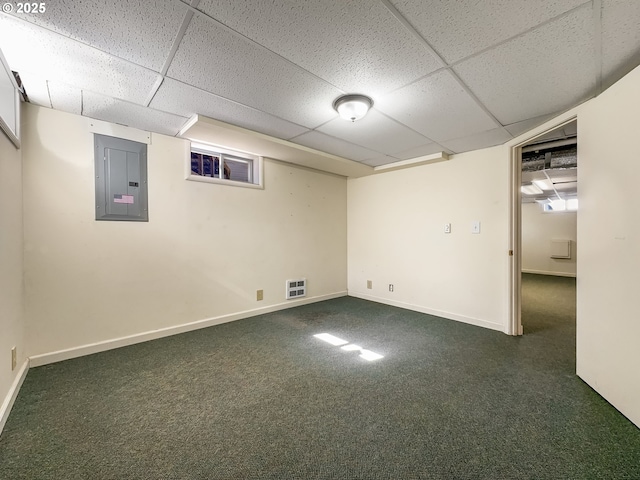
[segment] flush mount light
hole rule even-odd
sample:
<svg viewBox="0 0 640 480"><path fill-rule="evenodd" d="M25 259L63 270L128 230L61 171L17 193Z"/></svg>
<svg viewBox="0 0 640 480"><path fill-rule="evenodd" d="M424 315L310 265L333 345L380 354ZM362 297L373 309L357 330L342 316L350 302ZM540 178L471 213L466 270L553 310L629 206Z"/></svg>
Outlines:
<svg viewBox="0 0 640 480"><path fill-rule="evenodd" d="M371 98L367 96L358 94L349 94L338 97L333 103L333 107L343 119L352 121L353 122L364 117L373 104L373 102Z"/></svg>

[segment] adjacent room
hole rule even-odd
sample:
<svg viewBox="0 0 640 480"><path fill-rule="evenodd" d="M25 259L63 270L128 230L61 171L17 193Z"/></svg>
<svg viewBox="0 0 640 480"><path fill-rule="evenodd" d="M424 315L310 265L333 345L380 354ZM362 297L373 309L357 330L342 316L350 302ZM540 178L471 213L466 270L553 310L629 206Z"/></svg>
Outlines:
<svg viewBox="0 0 640 480"><path fill-rule="evenodd" d="M408 478L640 478L640 326L634 301L640 268L636 139L640 124L640 4L634 0L553 0L500 2L399 0L228 1L214 0L10 2L2 3L0 28L0 479L181 478L241 479Z"/></svg>

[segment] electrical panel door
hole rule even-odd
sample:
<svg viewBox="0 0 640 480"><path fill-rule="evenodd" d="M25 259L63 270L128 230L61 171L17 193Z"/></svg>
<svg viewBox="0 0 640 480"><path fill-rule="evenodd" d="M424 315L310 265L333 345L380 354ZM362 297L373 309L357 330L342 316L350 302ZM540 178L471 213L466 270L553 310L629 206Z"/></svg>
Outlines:
<svg viewBox="0 0 640 480"><path fill-rule="evenodd" d="M96 134L95 135L96 210L96 220L137 221L148 221L147 178L147 144Z"/></svg>

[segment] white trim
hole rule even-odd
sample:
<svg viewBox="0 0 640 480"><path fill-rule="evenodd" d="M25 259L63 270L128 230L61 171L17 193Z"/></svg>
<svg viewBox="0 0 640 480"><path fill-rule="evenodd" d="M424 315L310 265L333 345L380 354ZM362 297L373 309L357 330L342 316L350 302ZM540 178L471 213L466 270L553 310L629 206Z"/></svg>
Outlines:
<svg viewBox="0 0 640 480"><path fill-rule="evenodd" d="M108 136L120 138L146 144L151 144L151 136L150 132L145 131L123 125L111 123L95 119L89 119L89 125L88 129L90 133L95 133Z"/></svg>
<svg viewBox="0 0 640 480"><path fill-rule="evenodd" d="M6 123L11 119L3 119L0 115L0 130L4 132L17 149L21 149L21 103L19 89L15 78L1 50L0 51L0 72L4 71L9 81L13 87L13 110L12 112L14 116L13 120L14 124Z"/></svg>
<svg viewBox="0 0 640 480"><path fill-rule="evenodd" d="M563 126L577 119L580 105L555 117L509 141L505 144L509 152L510 181L509 186L509 207L510 211L509 218L509 241L510 257L508 275L508 321L506 333L510 335L523 335L523 330L521 316L521 285L520 274L522 270L522 262L521 253L522 247L521 228L521 213L522 195L520 190L521 182L521 152L523 146L550 131Z"/></svg>
<svg viewBox="0 0 640 480"><path fill-rule="evenodd" d="M230 149L223 146L209 143L197 142L191 142L189 152L186 157L185 172L185 180L232 186L248 188L264 189L263 174L264 170L263 163L263 157L252 153L243 151ZM205 176L194 174L191 169L191 152L199 153L204 153L223 157L225 155L232 157L231 160L235 158L246 161L251 165L251 182L234 181L227 179ZM223 158L219 161L222 165Z"/></svg>
<svg viewBox="0 0 640 480"><path fill-rule="evenodd" d="M346 296L346 291L313 297L309 297L299 300L291 300L282 303L256 309L199 320L187 323L108 340L33 356L29 358L31 367L35 367L109 350L200 329L233 321L282 310L298 306Z"/></svg>
<svg viewBox="0 0 640 480"><path fill-rule="evenodd" d="M384 304L431 315L472 325L502 332L504 331L504 325L484 320L448 312L432 309L418 305L411 304L392 300L384 298L357 292L349 291L348 295L358 298Z"/></svg>
<svg viewBox="0 0 640 480"><path fill-rule="evenodd" d="M535 270L526 269L522 269L522 273L536 274L554 276L567 277L571 277L575 278L576 277L576 273L563 272L545 271Z"/></svg>
<svg viewBox="0 0 640 480"><path fill-rule="evenodd" d="M13 383L0 407L0 435L1 435L12 408L29 369L30 365L29 359L26 359L15 378Z"/></svg>

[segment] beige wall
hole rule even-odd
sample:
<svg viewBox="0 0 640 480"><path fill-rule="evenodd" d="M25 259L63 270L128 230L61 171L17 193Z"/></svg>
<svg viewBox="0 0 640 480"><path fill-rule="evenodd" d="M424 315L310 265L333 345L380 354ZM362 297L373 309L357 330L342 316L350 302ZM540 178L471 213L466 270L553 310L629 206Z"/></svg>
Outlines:
<svg viewBox="0 0 640 480"><path fill-rule="evenodd" d="M184 140L153 134L148 151L149 223L94 221L93 135L88 131L90 119L30 105L25 111L24 150L26 311L29 355L39 355L210 319L240 314L283 304L286 278L307 277L309 298L346 294L346 179L268 160L265 161L265 190L215 185L183 180L189 144ZM256 302L256 289L264 289L264 301Z"/></svg>
<svg viewBox="0 0 640 480"><path fill-rule="evenodd" d="M637 425L640 426L640 315L637 300L640 283L640 198L637 185L640 178L640 164L638 152L638 133L640 129L640 68L637 68L597 98L582 106L578 115L578 178L580 207L578 213L578 236L580 243L580 254L578 266L577 313L577 372L584 380Z"/></svg>
<svg viewBox="0 0 640 480"><path fill-rule="evenodd" d="M577 229L576 222L577 216L576 212L566 212L544 213L540 205L536 203L524 203L522 207L521 223L522 227L522 272L566 276L575 276L577 260ZM571 240L571 259L550 258L551 239Z"/></svg>
<svg viewBox="0 0 640 480"><path fill-rule="evenodd" d="M504 331L507 325L508 277L508 197L509 187L508 152L503 146L453 156L449 161L348 180L348 250L349 294L411 309ZM474 220L481 221L481 234L471 234L471 225ZM444 223L452 223L452 233L444 234ZM367 280L372 280L373 288L367 290ZM394 292L389 292L388 284L394 284Z"/></svg>
<svg viewBox="0 0 640 480"><path fill-rule="evenodd" d="M0 131L0 431L2 427L2 416L9 400L11 388L21 367L25 363L24 328L22 307L23 285L23 262L22 245L23 239L22 216L22 174L21 153L8 139L4 132ZM17 347L17 366L15 370L11 370L11 349Z"/></svg>

